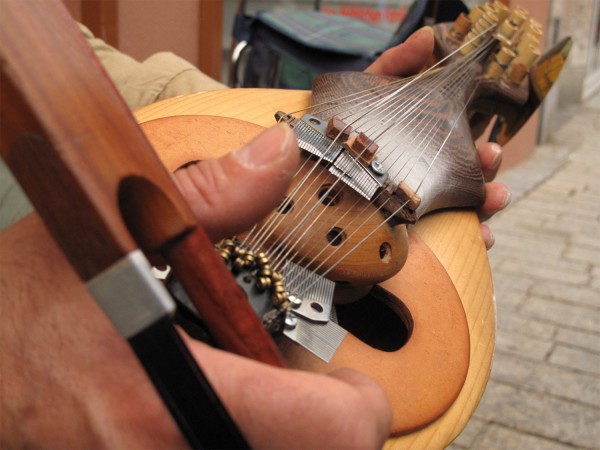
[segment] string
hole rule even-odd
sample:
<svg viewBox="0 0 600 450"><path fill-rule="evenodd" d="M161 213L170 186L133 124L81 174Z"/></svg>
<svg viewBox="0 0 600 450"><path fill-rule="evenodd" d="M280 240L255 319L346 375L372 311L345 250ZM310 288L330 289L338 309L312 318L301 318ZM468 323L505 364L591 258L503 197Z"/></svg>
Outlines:
<svg viewBox="0 0 600 450"><path fill-rule="evenodd" d="M289 252L289 251L288 249L288 253L284 254L284 256L288 256ZM315 221L319 219L320 216L318 216L315 220ZM416 108L416 107L414 104L412 109ZM306 229L310 229L313 227L309 227ZM382 101L381 103L383 103ZM288 236L290 236L289 234Z"/></svg>
<svg viewBox="0 0 600 450"><path fill-rule="evenodd" d="M394 99L397 94L410 85L410 83L406 84L402 80L399 82L391 83L394 88L397 84L405 84L404 87L400 87L390 94L389 94L384 98L379 101L382 103L389 102ZM289 204L295 193L302 189L304 183L300 183L295 189L296 192L291 193L286 200ZM263 237L263 241L253 242L254 246L255 245L261 246L269 235L266 231L261 234ZM431 68L430 71L435 68L461 49L457 49L445 58ZM276 219L272 219L265 230L271 230L278 225L273 221ZM428 73L424 71L424 73L412 78L410 82L414 82L422 77ZM355 122L361 118L367 115L368 111L374 106L370 105L369 109L366 108L362 114ZM298 223L294 230L298 229L304 224ZM283 231L288 231L287 235L290 237L293 236L293 233L290 233L288 229ZM300 213L304 213L306 211L297 211L296 214L300 216ZM323 171L322 165L318 164L315 164L315 167L319 166ZM416 104L412 109L416 109L420 104ZM330 187L334 188L337 181ZM350 94L349 98L354 96L356 94ZM472 40L468 41L465 45L473 41ZM309 216L309 214L305 214L305 218ZM307 178L312 172L304 177ZM389 87L384 87L384 89L389 89ZM284 219L283 217L279 220L283 221ZM368 90L362 92L368 92ZM329 196L329 193L325 194ZM281 243L278 244L281 245ZM313 182L314 184L314 179Z"/></svg>
<svg viewBox="0 0 600 450"><path fill-rule="evenodd" d="M428 129L427 133L423 136L418 146L411 146L413 154L421 147L421 154L433 138L434 125L438 125L442 119L438 117L432 125L433 117L421 114L412 114L426 101L425 97L415 101L411 98L418 93L418 86L412 87L417 81L426 76L436 77L440 72L431 74L434 69L461 49L457 49L437 64L431 68L431 70L409 79L390 83L382 87L367 89L361 92L346 96L346 100L336 104L319 110L319 112L326 111L336 108L349 103L356 99L360 100L359 105L363 106L363 110L383 110L386 114L383 119L379 119L378 122L386 119L393 122L393 125L379 132L375 140L381 138L385 135L389 136L389 132L393 129L402 126L398 133L413 124L413 129L419 129L419 132L412 138L412 142L416 141L423 129ZM304 185L309 177L305 176L304 178L288 196L278 210L280 211L290 205L294 200L294 195L302 191L304 196L308 190ZM254 244L259 243L263 244L267 238L278 225L275 213L270 220L269 227L262 227L262 234L259 240L254 239ZM345 255L340 258L337 263L331 266L321 275L324 276L336 267L342 259L352 252L377 230L374 229L364 238L347 251ZM412 100L400 106L394 106L394 101L402 91ZM402 152L397 152L394 150L385 155L384 160L386 160L396 153L396 161L390 165L393 169L395 163L406 154ZM442 85L453 75L448 71L442 71L443 75L436 81L437 85ZM428 173L450 136L450 132L438 150L435 156L431 162L427 171ZM346 239L341 246L335 248L333 252L323 261L315 271L317 270L336 253L350 240ZM358 117L352 120L350 125L354 126L366 117L366 112L360 112ZM371 100L373 97L373 92L381 91L383 96L373 104ZM375 122L366 122L363 129L367 131L372 130L376 126ZM322 194L325 198L331 194L333 188L340 180L336 179L334 183L329 187L328 191ZM293 244L283 255L280 260L288 260L293 246ZM321 171L326 170L320 162L322 161L317 161L311 170L312 173L319 166ZM388 217L383 223L387 223L396 213L406 206L404 203L396 212ZM476 61L476 59L472 54L463 59ZM306 233L310 230L314 230L313 226L308 226L302 234ZM466 72L467 64L457 66ZM299 221L294 228L294 230L298 229L303 221ZM480 47L476 53L482 54L486 52ZM278 241L277 245L281 248L284 248L284 243ZM293 232L286 235L287 240L291 239L290 236L294 236ZM315 105L307 110L318 109L319 105ZM316 222L322 213L320 213L312 222ZM431 126L424 127L423 120L427 120L426 124ZM415 127L414 122L416 119L417 123L421 127ZM311 214L304 214L305 221ZM417 189L418 191L421 187L424 178L419 185ZM288 283L293 284L295 280L287 280ZM329 247L324 247L319 254L326 250ZM327 105L332 102L325 102L320 105ZM404 166L410 160L407 156ZM321 228L326 221L320 221ZM391 121L392 119L400 117L400 120ZM352 210L350 209L343 214L347 214ZM297 214L303 213L302 208ZM379 209L373 208L376 213L382 206ZM296 205L301 198L294 202ZM459 121L455 121L455 125ZM360 215L365 211L361 211Z"/></svg>
<svg viewBox="0 0 600 450"><path fill-rule="evenodd" d="M337 267L337 264L351 254L365 242L370 237L378 230L374 228L363 239L358 242L339 258L337 263L332 264L323 272L320 275L324 277ZM433 166L434 162L442 151L445 144L450 137L451 133L450 131L447 135L442 144L437 151L435 156L429 165L427 172L421 183L416 190L417 194L420 189L423 181ZM380 226L387 224L392 219L394 215L402 210L409 203L406 200L396 211L382 222ZM316 272L342 247L338 247L319 264L313 271ZM308 282L311 283L307 285L301 285L295 288L297 289L307 291L317 282L314 280ZM287 281L290 286L294 286L295 279ZM461 111L461 115L465 111L467 104L466 102L465 105ZM458 119L451 130L451 132L458 123ZM472 91L469 100L472 96L475 91Z"/></svg>
<svg viewBox="0 0 600 450"><path fill-rule="evenodd" d="M339 250L340 249L335 249L334 252ZM382 134L386 131L382 131L382 133L380 134ZM443 83L443 81L440 81L440 83ZM413 106L413 110L415 107L417 106ZM318 256L321 254L319 253L317 256ZM431 130L431 127L428 128ZM368 220L367 218L366 220ZM431 131L430 132L431 134ZM312 230L312 227L311 228Z"/></svg>

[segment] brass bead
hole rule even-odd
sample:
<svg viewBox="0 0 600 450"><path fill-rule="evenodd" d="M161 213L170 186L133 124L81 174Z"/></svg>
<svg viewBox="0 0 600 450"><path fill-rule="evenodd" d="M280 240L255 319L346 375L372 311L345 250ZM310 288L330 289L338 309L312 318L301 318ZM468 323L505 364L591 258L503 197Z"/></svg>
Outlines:
<svg viewBox="0 0 600 450"><path fill-rule="evenodd" d="M235 258L232 264L234 271L241 271L244 267L245 265L244 260L243 260L240 258Z"/></svg>
<svg viewBox="0 0 600 450"><path fill-rule="evenodd" d="M280 306L286 302L287 302L287 295L284 293L278 293L273 296L273 300L272 301L278 306Z"/></svg>
<svg viewBox="0 0 600 450"><path fill-rule="evenodd" d="M283 293L281 294L285 293L285 290L283 286L278 285L274 287L274 291L276 294Z"/></svg>
<svg viewBox="0 0 600 450"><path fill-rule="evenodd" d="M259 273L259 275L263 277L267 277L270 279L272 279L272 271L268 268L262 268Z"/></svg>
<svg viewBox="0 0 600 450"><path fill-rule="evenodd" d="M273 280L278 281L276 282L281 282L283 279L283 277L280 272L273 272L272 276Z"/></svg>
<svg viewBox="0 0 600 450"><path fill-rule="evenodd" d="M271 282L270 278L262 277L261 277L257 279L256 284L257 289L262 290L260 291L267 289L271 287Z"/></svg>

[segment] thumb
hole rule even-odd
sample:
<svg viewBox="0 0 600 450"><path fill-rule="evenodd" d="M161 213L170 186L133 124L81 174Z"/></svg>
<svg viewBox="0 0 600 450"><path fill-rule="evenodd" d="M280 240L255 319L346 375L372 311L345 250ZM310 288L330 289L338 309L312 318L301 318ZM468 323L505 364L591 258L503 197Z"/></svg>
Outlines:
<svg viewBox="0 0 600 450"><path fill-rule="evenodd" d="M286 125L279 125L265 131L244 147L220 159L203 161L189 165L174 174L175 182L190 205L192 210L211 238L215 241L235 234L248 229L276 207L283 198L297 166L298 158L298 150L294 132Z"/></svg>
<svg viewBox="0 0 600 450"><path fill-rule="evenodd" d="M433 29L427 26L418 30L414 33L403 43L387 50L374 62L365 70L365 72L391 76L405 76L414 75L424 68L427 62L433 53L434 45L434 40Z"/></svg>

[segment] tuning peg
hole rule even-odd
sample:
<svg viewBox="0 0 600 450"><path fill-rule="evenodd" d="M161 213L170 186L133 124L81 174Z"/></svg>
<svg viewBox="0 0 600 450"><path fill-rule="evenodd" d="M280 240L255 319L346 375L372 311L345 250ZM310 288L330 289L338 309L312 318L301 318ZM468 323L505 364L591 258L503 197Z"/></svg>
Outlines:
<svg viewBox="0 0 600 450"><path fill-rule="evenodd" d="M510 11L508 7L504 4L498 0L493 1L495 2L489 4L494 13L498 16L500 22L505 22L508 17L510 13Z"/></svg>
<svg viewBox="0 0 600 450"><path fill-rule="evenodd" d="M449 32L451 36L458 40L462 40L470 30L472 25L472 21L468 16L463 13L461 13L456 19L451 28Z"/></svg>
<svg viewBox="0 0 600 450"><path fill-rule="evenodd" d="M523 8L519 6L518 5L512 12L509 17L509 21L510 21L516 26L520 28L525 21L527 20L528 16L528 12Z"/></svg>
<svg viewBox="0 0 600 450"><path fill-rule="evenodd" d="M512 22L508 20L504 20L500 25L497 31L497 37L507 43L511 42L513 38L518 30L518 27Z"/></svg>
<svg viewBox="0 0 600 450"><path fill-rule="evenodd" d="M486 74L491 78L498 80L507 69L510 63L517 55L508 47L504 46L497 52L493 59L488 66Z"/></svg>

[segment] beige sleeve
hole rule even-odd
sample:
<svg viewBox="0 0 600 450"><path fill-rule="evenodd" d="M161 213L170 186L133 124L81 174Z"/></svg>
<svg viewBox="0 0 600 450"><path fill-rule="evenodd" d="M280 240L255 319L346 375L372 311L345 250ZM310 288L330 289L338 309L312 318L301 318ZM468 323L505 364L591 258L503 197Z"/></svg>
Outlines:
<svg viewBox="0 0 600 450"><path fill-rule="evenodd" d="M191 64L170 52L157 53L141 63L127 55L120 52L94 36L86 27L80 25L81 30L114 83L130 108L135 109L154 102L171 97L202 91L220 89L227 87L204 74ZM32 207L23 192L2 160L0 158L0 230L6 228L31 211Z"/></svg>
<svg viewBox="0 0 600 450"><path fill-rule="evenodd" d="M171 97L209 90L223 89L227 87L203 73L190 63L170 52L162 52L154 54L144 61L140 62L110 46L100 39L96 38L85 26L80 25L81 30L97 56L128 105L132 110Z"/></svg>

